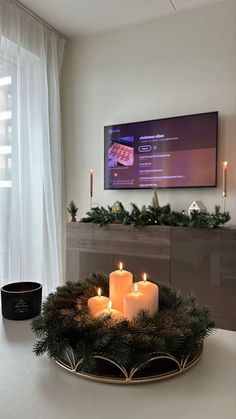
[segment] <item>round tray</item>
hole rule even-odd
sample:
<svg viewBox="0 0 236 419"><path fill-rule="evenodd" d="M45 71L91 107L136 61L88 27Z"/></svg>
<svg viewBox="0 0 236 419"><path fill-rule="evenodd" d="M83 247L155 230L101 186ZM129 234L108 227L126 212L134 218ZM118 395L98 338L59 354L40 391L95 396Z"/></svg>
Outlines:
<svg viewBox="0 0 236 419"><path fill-rule="evenodd" d="M199 360L201 356L203 347L200 347L194 355L185 357L179 361L172 355L165 353L152 354L149 360L143 364L131 369L131 371L127 371L125 367L108 358L98 355L94 355L96 362L96 373L87 373L80 370L83 360L77 361L73 350L70 348L65 352L61 358L55 358L56 363L66 370L75 374L83 378L104 383L123 384L135 384L146 383L166 379L180 374L186 371L195 365Z"/></svg>

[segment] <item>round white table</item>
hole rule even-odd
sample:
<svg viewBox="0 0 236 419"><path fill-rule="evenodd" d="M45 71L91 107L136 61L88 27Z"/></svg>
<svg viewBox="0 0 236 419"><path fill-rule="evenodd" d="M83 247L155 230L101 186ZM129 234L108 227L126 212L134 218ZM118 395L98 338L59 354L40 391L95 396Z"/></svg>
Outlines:
<svg viewBox="0 0 236 419"><path fill-rule="evenodd" d="M32 352L33 345L35 338L31 330L30 321L11 321L4 319L0 319L0 419L132 419L236 419L236 332L217 330L206 340L203 354L201 360L193 368L178 376L154 383L133 385L119 385L103 384L80 378L64 370L45 356L38 358Z"/></svg>

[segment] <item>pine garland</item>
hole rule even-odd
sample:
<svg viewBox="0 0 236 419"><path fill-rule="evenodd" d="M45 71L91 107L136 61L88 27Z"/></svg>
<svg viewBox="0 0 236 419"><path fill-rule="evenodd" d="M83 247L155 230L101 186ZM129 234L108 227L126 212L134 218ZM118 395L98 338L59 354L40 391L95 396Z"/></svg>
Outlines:
<svg viewBox="0 0 236 419"><path fill-rule="evenodd" d="M136 226L159 225L185 227L203 228L212 229L216 229L219 225L224 224L230 220L230 216L229 212L220 213L220 206L215 206L215 213L209 213L199 212L194 210L190 216L186 215L184 211L180 212L172 211L169 204L161 207L155 207L149 206L148 209L140 210L136 204L131 203L131 210L129 213L120 202L120 211L114 213L112 207L108 206L108 209L101 207L92 208L87 214L87 216L81 219L81 222L86 223L93 223L98 224L101 226L113 223L119 223L136 227Z"/></svg>
<svg viewBox="0 0 236 419"><path fill-rule="evenodd" d="M33 320L32 326L37 338L34 348L35 355L39 356L45 353L52 358L60 358L67 348L71 347L77 360L82 360L80 367L82 371L93 373L98 369L95 355L100 355L111 359L130 370L140 364L147 361L153 353L162 352L170 354L181 360L183 356L194 355L201 346L205 337L210 334L214 327L214 323L210 318L209 307L200 307L192 295L184 297L178 292L163 284L158 284L160 293L158 314L151 316L146 310L141 310L135 318L130 322L126 319L116 320L107 315L102 318L94 318L89 315L87 304L87 299L95 295L98 287L103 288L103 294L108 296L108 276L101 273L94 273L91 277L82 282L69 282L64 286L58 287L55 293L49 294L43 305L41 314Z"/></svg>

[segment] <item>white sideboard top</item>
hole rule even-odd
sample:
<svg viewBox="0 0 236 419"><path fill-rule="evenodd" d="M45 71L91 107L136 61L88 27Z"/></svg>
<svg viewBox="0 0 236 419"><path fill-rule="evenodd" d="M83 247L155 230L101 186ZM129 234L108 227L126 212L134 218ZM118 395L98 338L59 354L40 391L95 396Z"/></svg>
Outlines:
<svg viewBox="0 0 236 419"><path fill-rule="evenodd" d="M13 321L0 319L0 419L129 419L223 419L236 419L236 332L217 330L206 341L202 358L196 366L181 375L165 380L149 384L127 385L113 385L97 383L80 378L64 370L47 357L36 358L32 352L33 343L35 339L30 327L30 321Z"/></svg>

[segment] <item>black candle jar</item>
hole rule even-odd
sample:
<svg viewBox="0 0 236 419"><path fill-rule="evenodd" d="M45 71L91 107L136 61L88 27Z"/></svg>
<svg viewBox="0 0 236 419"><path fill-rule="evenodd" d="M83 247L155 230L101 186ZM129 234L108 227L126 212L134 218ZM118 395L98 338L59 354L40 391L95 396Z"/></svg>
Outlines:
<svg viewBox="0 0 236 419"><path fill-rule="evenodd" d="M11 283L6 285L1 288L1 292L2 314L5 318L12 320L21 320L30 319L36 316L40 313L41 309L42 295L42 286L40 283L32 282L17 282L15 283Z"/></svg>

